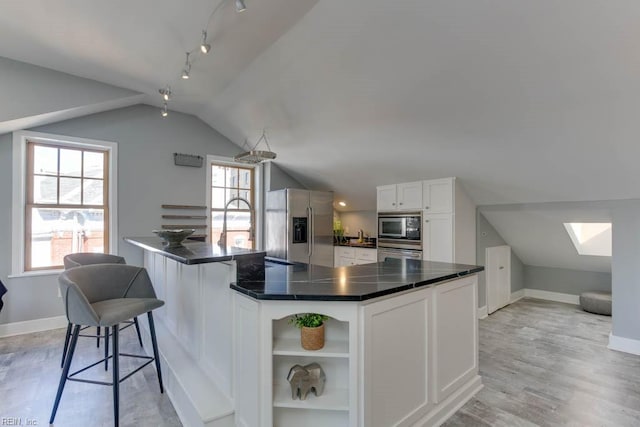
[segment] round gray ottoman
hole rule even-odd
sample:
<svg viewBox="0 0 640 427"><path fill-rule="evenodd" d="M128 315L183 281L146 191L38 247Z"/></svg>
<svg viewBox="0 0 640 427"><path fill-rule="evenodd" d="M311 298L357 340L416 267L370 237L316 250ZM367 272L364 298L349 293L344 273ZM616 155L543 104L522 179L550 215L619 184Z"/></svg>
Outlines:
<svg viewBox="0 0 640 427"><path fill-rule="evenodd" d="M598 292L594 291L592 292L586 292L581 294L579 299L581 308L585 311L597 314L606 315L611 316L612 310L612 296L610 292Z"/></svg>

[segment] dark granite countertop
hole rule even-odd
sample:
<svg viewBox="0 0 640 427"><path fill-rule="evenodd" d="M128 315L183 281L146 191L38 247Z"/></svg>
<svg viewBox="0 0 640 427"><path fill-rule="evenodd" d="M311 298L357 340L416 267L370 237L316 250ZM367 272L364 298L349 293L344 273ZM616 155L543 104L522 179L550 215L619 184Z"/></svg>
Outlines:
<svg viewBox="0 0 640 427"><path fill-rule="evenodd" d="M377 247L375 243L359 243L352 242L348 243L334 243L334 246L347 247L354 247L363 248L376 249Z"/></svg>
<svg viewBox="0 0 640 427"><path fill-rule="evenodd" d="M479 266L412 260L387 259L383 262L345 267L333 268L303 264L287 265L266 261L265 278L242 280L231 284L231 288L256 299L265 300L295 300L362 301L407 290L435 284L482 271L485 267Z"/></svg>
<svg viewBox="0 0 640 427"><path fill-rule="evenodd" d="M168 248L164 247L162 239L158 237L125 237L124 240L134 245L153 252L158 253L184 264L197 264L226 261L243 259L244 258L264 258L267 252L230 247L220 249L219 245L203 242L185 240L183 246L178 248Z"/></svg>

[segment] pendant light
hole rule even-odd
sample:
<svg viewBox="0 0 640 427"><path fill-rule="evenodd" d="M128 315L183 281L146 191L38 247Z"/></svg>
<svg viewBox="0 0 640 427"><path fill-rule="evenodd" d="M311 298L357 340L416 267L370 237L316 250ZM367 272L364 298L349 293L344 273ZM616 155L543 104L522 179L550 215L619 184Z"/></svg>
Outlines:
<svg viewBox="0 0 640 427"><path fill-rule="evenodd" d="M212 46L208 43L207 42L207 33L204 29L202 32L202 41L200 47L200 51L204 54L210 53L209 52Z"/></svg>

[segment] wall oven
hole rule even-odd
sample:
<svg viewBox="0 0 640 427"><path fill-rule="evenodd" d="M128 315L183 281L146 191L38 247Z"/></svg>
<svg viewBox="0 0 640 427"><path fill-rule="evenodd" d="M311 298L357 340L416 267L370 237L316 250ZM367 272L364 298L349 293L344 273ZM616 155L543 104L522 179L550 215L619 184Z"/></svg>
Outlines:
<svg viewBox="0 0 640 427"><path fill-rule="evenodd" d="M409 212L405 213L378 213L378 247L414 250L422 251L422 235L421 231L422 217L421 212Z"/></svg>

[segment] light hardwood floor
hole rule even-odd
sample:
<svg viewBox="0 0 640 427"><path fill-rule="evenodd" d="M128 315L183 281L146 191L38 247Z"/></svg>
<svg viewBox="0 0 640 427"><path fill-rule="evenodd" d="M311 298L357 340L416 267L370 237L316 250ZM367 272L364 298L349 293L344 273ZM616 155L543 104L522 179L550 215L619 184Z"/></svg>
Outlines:
<svg viewBox="0 0 640 427"><path fill-rule="evenodd" d="M640 426L640 357L606 349L612 318L586 313L572 305L529 299L523 299L480 321L480 371L485 387L447 422L447 426ZM24 426L32 418L41 426L47 423L60 373L59 360L65 330L52 331L0 339L0 426L4 417L21 418ZM150 366L124 382L121 393L121 426L181 426L168 397L159 393L155 370ZM65 389L55 426L78 426L87 427L112 425L111 388L70 382ZM95 341L87 338L79 340L78 364L100 358L100 350L95 348ZM139 351L134 331L129 329L121 333L125 353ZM123 369L131 368L135 362L122 358ZM95 373L99 375L105 371L98 369Z"/></svg>
<svg viewBox="0 0 640 427"><path fill-rule="evenodd" d="M30 425L47 426L61 372L60 361L65 329L49 331L4 338L0 339L0 425L11 425L12 419L21 419L21 426ZM153 363L120 384L120 426L168 427L182 426L167 395L160 393L155 369ZM65 427L113 427L112 387L67 381L54 426ZM103 340L100 349L96 348L96 340L89 338L79 338L71 370L77 369L103 358ZM134 327L120 332L120 352L135 354L144 354L137 341ZM111 381L111 364L108 373L101 364L78 377ZM125 357L120 357L121 376L139 366L142 360Z"/></svg>
<svg viewBox="0 0 640 427"><path fill-rule="evenodd" d="M480 373L485 387L447 422L445 426L640 426L640 357L606 349L611 328L611 318L587 313L573 305L530 299L523 299L491 315L480 322Z"/></svg>

